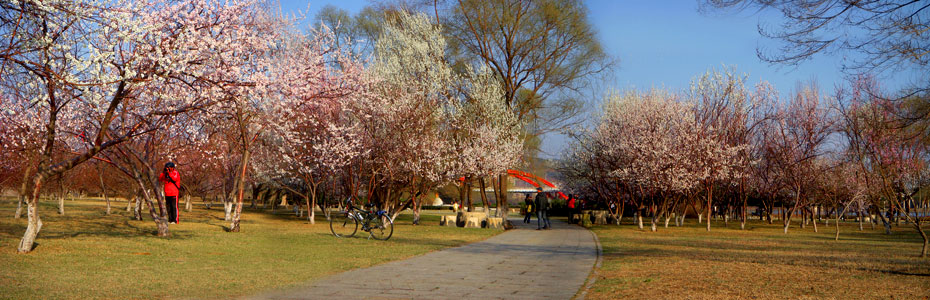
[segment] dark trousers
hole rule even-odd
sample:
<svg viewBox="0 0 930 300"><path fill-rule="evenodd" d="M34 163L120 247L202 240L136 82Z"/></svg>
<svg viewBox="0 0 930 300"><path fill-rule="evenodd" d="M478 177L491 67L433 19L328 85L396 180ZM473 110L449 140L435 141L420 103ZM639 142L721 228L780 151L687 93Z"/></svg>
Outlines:
<svg viewBox="0 0 930 300"><path fill-rule="evenodd" d="M529 223L531 222L531 218L533 213L531 212L527 212L525 215L524 219L524 223Z"/></svg>
<svg viewBox="0 0 930 300"><path fill-rule="evenodd" d="M167 210L168 218L169 222L179 223L178 201L177 196L165 196Z"/></svg>
<svg viewBox="0 0 930 300"><path fill-rule="evenodd" d="M537 213L537 227L540 228L550 228L551 224L548 215L547 210L538 210Z"/></svg>

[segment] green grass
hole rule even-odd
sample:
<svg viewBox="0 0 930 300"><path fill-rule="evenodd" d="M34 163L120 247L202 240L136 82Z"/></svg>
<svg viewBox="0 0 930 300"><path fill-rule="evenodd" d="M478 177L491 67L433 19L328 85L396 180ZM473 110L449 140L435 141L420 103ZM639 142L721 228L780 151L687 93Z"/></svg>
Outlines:
<svg viewBox="0 0 930 300"><path fill-rule="evenodd" d="M740 230L738 222L730 222L730 228L723 228L723 222L714 222L711 233L695 220L687 220L687 226L662 228L655 232L643 231L631 225L592 227L603 247L604 256L596 281L587 298L592 299L889 299L930 299L930 260L917 257L923 242L913 228L903 224L890 235L884 235L881 226L861 231L852 223L843 223L839 242L834 240L834 227L819 225L820 233L814 233L811 225L803 229L793 225L786 236L780 226L754 222L747 225L747 230Z"/></svg>
<svg viewBox="0 0 930 300"><path fill-rule="evenodd" d="M30 254L16 254L15 249L25 229L26 219L12 219L15 201L0 200L0 298L17 299L71 299L118 298L122 299L225 298L298 285L335 273L401 259L484 239L499 232L494 230L438 227L439 215L429 214L422 215L422 226L411 225L411 215L405 214L398 218L393 237L388 241L369 240L362 238L336 238L331 235L325 218L318 214L316 224L312 225L305 219L298 219L291 210L277 210L278 214L249 210L244 210L240 233L226 233L221 207L210 210L196 208L193 212L181 214L181 225L171 225L171 238L154 237L156 227L148 216L145 221L134 221L125 210L125 202L115 202L114 215L105 216L103 203L98 201L66 201L66 215L59 216L54 202L40 202L40 212L44 225L37 241L38 247Z"/></svg>

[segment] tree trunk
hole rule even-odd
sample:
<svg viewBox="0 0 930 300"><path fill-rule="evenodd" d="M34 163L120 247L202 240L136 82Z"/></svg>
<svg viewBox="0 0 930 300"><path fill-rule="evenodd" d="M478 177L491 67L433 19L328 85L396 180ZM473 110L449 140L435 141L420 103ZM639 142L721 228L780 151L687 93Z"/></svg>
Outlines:
<svg viewBox="0 0 930 300"><path fill-rule="evenodd" d="M308 220L310 224L315 224L315 212L314 207L316 207L316 189L314 184L314 186L310 191L311 193L310 198L307 206L307 210Z"/></svg>
<svg viewBox="0 0 930 300"><path fill-rule="evenodd" d="M810 220L813 226L815 234L816 232L817 234L818 230L816 219L815 217L816 213L816 207L814 207L810 213Z"/></svg>
<svg viewBox="0 0 930 300"><path fill-rule="evenodd" d="M280 190L276 190L274 194L274 196L272 196L270 200L271 208L272 213L274 213L279 203L280 196L281 192ZM228 220L227 221L231 220L231 216ZM225 197L224 200L225 202Z"/></svg>
<svg viewBox="0 0 930 300"><path fill-rule="evenodd" d="M103 177L102 169L98 163L97 166L98 176L101 188L101 191L105 199L106 203L106 215L111 215L111 203L107 193L105 183Z"/></svg>
<svg viewBox="0 0 930 300"><path fill-rule="evenodd" d="M423 197L425 196L425 192L420 194L415 194L413 197L414 202L413 203L414 222L412 223L415 225L420 225L420 221L421 211L423 203Z"/></svg>
<svg viewBox="0 0 930 300"><path fill-rule="evenodd" d="M241 169L240 173L238 177L236 207L231 224L229 230L231 232L240 232L240 223L242 207L244 195L244 187L245 177L250 156L250 151L246 145L243 152L240 169Z"/></svg>
<svg viewBox="0 0 930 300"><path fill-rule="evenodd" d="M743 186L742 184L740 188L741 190L742 205L741 212L741 220L740 229L745 231L745 227L747 219L747 208L748 210L747 204L748 200L747 199L748 197L743 190Z"/></svg>
<svg viewBox="0 0 930 300"><path fill-rule="evenodd" d="M730 217L731 211L731 207L728 203L725 207L724 214L723 219L724 217L725 228L728 227L729 215Z"/></svg>
<svg viewBox="0 0 930 300"><path fill-rule="evenodd" d="M920 256L922 258L926 258L927 256L928 248L928 244L930 244L930 241L928 241L928 236L924 230L922 228L920 222L918 218L913 224L921 236L923 240L923 245ZM918 214L917 218L921 217Z"/></svg>
<svg viewBox="0 0 930 300"><path fill-rule="evenodd" d="M23 203L25 203L25 199L24 196L20 195L17 199L17 208L14 214L14 218L17 219L21 218L22 213Z"/></svg>
<svg viewBox="0 0 930 300"><path fill-rule="evenodd" d="M142 212L143 208L143 200L141 195L141 191L140 190L140 195L138 195L133 198L134 202L134 215L136 220L141 221L143 220Z"/></svg>
<svg viewBox="0 0 930 300"><path fill-rule="evenodd" d="M806 210L802 209L799 211L801 215L800 217L801 217L800 225L801 229L804 229L806 227L808 220L806 213Z"/></svg>
<svg viewBox="0 0 930 300"><path fill-rule="evenodd" d="M22 182L19 192L18 202L16 211L14 215L15 220L21 217L23 205L27 202L29 190L28 189L29 176L31 169L27 167L23 173Z"/></svg>
<svg viewBox="0 0 930 300"><path fill-rule="evenodd" d="M708 220L707 219L706 230L709 232L711 229L711 223L712 201L712 183L707 185L707 191L707 209L706 207Z"/></svg>
<svg viewBox="0 0 930 300"><path fill-rule="evenodd" d="M783 217L784 231L785 235L786 234L788 233L788 229L790 225L791 211L783 210L781 213Z"/></svg>
<svg viewBox="0 0 930 300"><path fill-rule="evenodd" d="M462 181L460 186L459 193L460 198L458 202L460 211L461 209L465 208L466 198L466 187L465 180L463 177L463 181Z"/></svg>
<svg viewBox="0 0 930 300"><path fill-rule="evenodd" d="M840 220L841 218L845 213L849 206L848 204L843 208L841 212L837 206L836 212L837 211L835 222L835 227L836 231L835 236L835 241L838 240L840 232Z"/></svg>
<svg viewBox="0 0 930 300"><path fill-rule="evenodd" d="M621 223L625 210L625 205L622 203L624 202L620 202L617 209L618 211L616 221L616 225L621 225Z"/></svg>
<svg viewBox="0 0 930 300"><path fill-rule="evenodd" d="M142 191L142 198L148 205L150 214L157 227L157 236L162 237L166 237L170 236L170 233L167 219L164 214L159 214L156 210L152 200L153 195L150 195L149 190L146 188L144 183L140 174L135 174L135 179ZM159 208L163 213L165 210L165 203L162 196L158 191L154 191L156 200Z"/></svg>
<svg viewBox="0 0 930 300"><path fill-rule="evenodd" d="M498 201L498 212L497 217L501 217L504 222L506 222L509 215L509 205L507 199L507 189L506 187L507 183L506 178L507 174L498 174L498 189L496 189L496 193Z"/></svg>
<svg viewBox="0 0 930 300"><path fill-rule="evenodd" d="M232 202L228 197L224 195L223 203L224 207L224 220L227 221L231 221L232 219L232 209L233 207ZM272 212L274 212L274 202L273 205Z"/></svg>
<svg viewBox="0 0 930 300"><path fill-rule="evenodd" d="M659 217L657 212L656 205L654 204L650 207L651 219L651 231L656 233L657 229L657 223L658 217Z"/></svg>
<svg viewBox="0 0 930 300"><path fill-rule="evenodd" d="M474 211L474 207L472 199L471 186L471 178L466 178L466 182L465 186L466 188L467 210L468 212L472 212Z"/></svg>
<svg viewBox="0 0 930 300"><path fill-rule="evenodd" d="M885 229L885 234L890 236L891 232L891 227L890 220L888 220L885 216L885 212L881 211L879 211L879 218L882 222Z"/></svg>
<svg viewBox="0 0 930 300"><path fill-rule="evenodd" d="M258 193L257 191L257 187L254 186L254 183L253 186L251 190L250 199L250 208L253 209L256 207L256 198Z"/></svg>
<svg viewBox="0 0 930 300"><path fill-rule="evenodd" d="M61 175L59 175L58 178L58 183L59 187L58 194L58 212L61 216L65 214L64 205L64 189L63 180Z"/></svg>
<svg viewBox="0 0 930 300"><path fill-rule="evenodd" d="M185 210L186 212L190 212L192 209L192 203L191 199L192 197L190 193L188 191L185 196Z"/></svg>
<svg viewBox="0 0 930 300"><path fill-rule="evenodd" d="M37 201L39 197L44 178L41 174L37 174L34 181L33 190L27 202L27 228L21 241L18 247L18 253L29 253L34 247L35 239L40 231L43 224L38 214L37 207Z"/></svg>
<svg viewBox="0 0 930 300"><path fill-rule="evenodd" d="M639 229L641 230L644 228L642 218L642 214L643 210L641 207L636 214L637 214L637 220Z"/></svg>
<svg viewBox="0 0 930 300"><path fill-rule="evenodd" d="M862 211L860 207L857 211L858 226L858 230L861 231L863 231L863 221Z"/></svg>

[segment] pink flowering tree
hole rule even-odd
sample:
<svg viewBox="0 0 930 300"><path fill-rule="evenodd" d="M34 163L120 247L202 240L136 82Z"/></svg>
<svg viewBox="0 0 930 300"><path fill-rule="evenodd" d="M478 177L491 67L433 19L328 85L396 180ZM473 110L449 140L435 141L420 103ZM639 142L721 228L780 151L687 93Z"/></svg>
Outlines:
<svg viewBox="0 0 930 300"><path fill-rule="evenodd" d="M843 120L841 129L848 141L847 150L858 168L861 180L867 188L872 207L876 210L886 229L886 234L890 234L891 222L886 215L896 218L900 216L914 226L924 241L920 257L926 257L930 243L928 236L922 227L923 220L910 214L910 204L919 192L921 186L925 185L928 166L927 159L928 147L910 132L899 117L904 114L906 102L890 100L883 92L877 82L869 76L861 76L851 83L851 88L837 90L837 97Z"/></svg>
<svg viewBox="0 0 930 300"><path fill-rule="evenodd" d="M765 142L769 148L770 162L773 166L773 169L789 196L787 200L788 204L783 218L784 232L787 233L793 214L806 207L813 199L809 194L816 177L822 170L823 165L815 161L826 153L827 139L834 132L835 118L827 108L816 85L809 85L800 85L787 102L778 106L771 117Z"/></svg>
<svg viewBox="0 0 930 300"><path fill-rule="evenodd" d="M292 31L285 35L283 50L275 54L271 73L274 77L274 97L279 99L272 108L278 127L274 135L262 136L265 147L254 168L257 174L268 181L272 181L304 197L310 222L314 223L314 208L317 204L317 189L319 185L365 155L370 151L360 122L366 121L356 107L371 99L371 77L364 68L364 61L351 52L352 42L347 40L338 44L331 28L322 26L307 33Z"/></svg>
<svg viewBox="0 0 930 300"><path fill-rule="evenodd" d="M2 118L14 118L23 114L36 116L27 120L17 120L38 133L41 149L35 174L31 177L32 191L27 202L28 226L18 249L22 252L30 252L42 225L36 209L36 201L44 181L93 158L108 148L160 128L174 115L205 108L229 99L231 88L239 85L243 77L235 71L248 60L244 50L263 40L250 34L265 25L255 19L255 1L231 1L223 4L206 1L160 1L52 2L28 1L3 2L0 54L0 79L4 97L2 112L15 110L16 114L5 113ZM53 154L60 149L69 154L53 160Z"/></svg>

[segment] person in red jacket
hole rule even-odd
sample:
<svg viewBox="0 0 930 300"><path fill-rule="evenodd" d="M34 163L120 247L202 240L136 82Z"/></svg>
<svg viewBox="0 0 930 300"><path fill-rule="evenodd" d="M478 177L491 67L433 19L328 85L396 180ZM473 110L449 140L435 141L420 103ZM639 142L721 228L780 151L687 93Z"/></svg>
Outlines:
<svg viewBox="0 0 930 300"><path fill-rule="evenodd" d="M163 172L159 175L159 179L164 185L164 190L169 222L171 224L177 224L179 221L178 198L180 186L180 177L178 172L175 168L174 162L167 162Z"/></svg>

